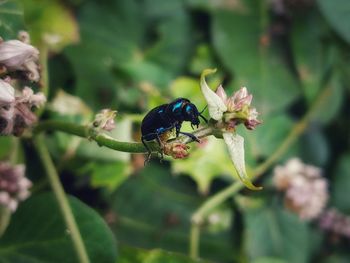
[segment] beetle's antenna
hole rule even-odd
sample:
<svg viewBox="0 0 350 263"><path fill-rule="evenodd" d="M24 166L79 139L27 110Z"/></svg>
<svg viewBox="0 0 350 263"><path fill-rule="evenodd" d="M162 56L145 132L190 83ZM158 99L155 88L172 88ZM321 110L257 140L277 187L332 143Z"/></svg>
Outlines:
<svg viewBox="0 0 350 263"><path fill-rule="evenodd" d="M201 114L199 114L200 117L207 123L208 123L208 120Z"/></svg>
<svg viewBox="0 0 350 263"><path fill-rule="evenodd" d="M199 116L207 123L208 123L208 120L201 114L206 110L207 106L207 104L201 112L199 112Z"/></svg>
<svg viewBox="0 0 350 263"><path fill-rule="evenodd" d="M201 112L199 112L199 116L200 115L206 110L207 106L207 104Z"/></svg>

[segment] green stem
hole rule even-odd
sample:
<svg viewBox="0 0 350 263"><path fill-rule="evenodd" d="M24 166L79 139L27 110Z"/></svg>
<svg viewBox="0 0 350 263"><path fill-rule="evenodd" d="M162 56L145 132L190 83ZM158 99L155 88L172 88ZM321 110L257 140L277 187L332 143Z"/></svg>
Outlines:
<svg viewBox="0 0 350 263"><path fill-rule="evenodd" d="M118 151L134 153L142 153L147 152L142 143L130 142L122 142L115 139L105 134L97 134L95 135L90 132L91 128L87 125L81 125L67 122L63 121L49 120L47 121L43 121L38 124L38 126L34 129L34 133L38 133L44 131L59 131L74 135L92 140L94 140L98 145L107 147Z"/></svg>
<svg viewBox="0 0 350 263"><path fill-rule="evenodd" d="M191 235L190 244L190 257L194 259L197 259L199 255L199 251L200 233L200 225L198 224L192 224L191 226L191 230L190 237Z"/></svg>
<svg viewBox="0 0 350 263"><path fill-rule="evenodd" d="M306 128L308 124L319 107L324 103L325 99L329 96L331 91L331 87L326 87L322 92L309 110L301 120L297 123L295 125L289 134L282 143L272 155L263 163L254 170L252 174L253 181L257 179L261 175L267 171L273 164L281 158L288 149L293 142L301 135ZM239 180L231 185L209 198L195 211L192 217L190 239L190 256L194 259L198 257L199 253L198 254L199 248L198 241L199 233L196 232L200 230L199 226L203 223L205 218L213 209L244 188L244 186Z"/></svg>
<svg viewBox="0 0 350 263"><path fill-rule="evenodd" d="M45 136L39 135L34 138L34 143L40 158L43 164L45 169L51 186L56 197L62 214L68 228L71 234L71 237L80 263L89 263L90 261L79 230L72 211L56 170L53 162L50 157L49 152L45 144L44 137Z"/></svg>
<svg viewBox="0 0 350 263"><path fill-rule="evenodd" d="M105 134L101 133L94 134L91 129L88 125L82 125L66 122L64 121L50 120L40 122L34 130L34 133L39 133L43 131L59 131L74 135L92 140L94 140L99 146L103 146L119 151L133 153L143 153L147 152L144 146L141 142L122 142L115 139ZM193 134L198 138L202 138L210 135L213 133L213 129L210 127L204 127L193 132ZM188 136L181 135L175 140L184 143L188 143L192 141ZM156 151L160 150L156 142L150 142L146 144L148 144L152 150Z"/></svg>
<svg viewBox="0 0 350 263"><path fill-rule="evenodd" d="M49 51L47 45L43 43L41 43L39 48L40 52L39 63L40 61L41 70L40 85L41 91L45 96L47 99L49 95L49 84L48 65L48 57ZM41 116L44 111L44 106L36 111L37 116Z"/></svg>

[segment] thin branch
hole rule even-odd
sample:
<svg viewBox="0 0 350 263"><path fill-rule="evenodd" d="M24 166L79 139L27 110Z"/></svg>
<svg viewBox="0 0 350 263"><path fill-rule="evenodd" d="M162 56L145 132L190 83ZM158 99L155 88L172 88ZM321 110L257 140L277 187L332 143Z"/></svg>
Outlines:
<svg viewBox="0 0 350 263"><path fill-rule="evenodd" d="M58 202L62 215L69 230L71 234L72 241L80 263L89 263L90 261L80 233L72 211L56 170L53 162L50 156L47 148L44 141L44 136L39 135L34 138L34 143L37 151L46 171L49 181Z"/></svg>

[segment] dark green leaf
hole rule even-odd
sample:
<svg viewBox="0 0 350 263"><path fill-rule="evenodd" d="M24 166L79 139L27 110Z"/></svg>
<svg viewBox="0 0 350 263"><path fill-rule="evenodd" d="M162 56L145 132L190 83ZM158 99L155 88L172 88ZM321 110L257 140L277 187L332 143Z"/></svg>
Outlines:
<svg viewBox="0 0 350 263"><path fill-rule="evenodd" d="M282 259L290 263L298 263L309 262L310 252L311 246L309 245L310 237L306 223L301 222L296 216L277 207L265 208L246 212L244 216L246 225L245 224L246 238L246 250L253 261L261 257L276 257Z"/></svg>
<svg viewBox="0 0 350 263"><path fill-rule="evenodd" d="M21 205L17 211L12 217L11 223L5 233L0 240L0 262L46 263L69 263L78 262L74 248L71 239L70 234L67 230L56 200L52 194L48 193L33 197ZM101 217L93 210L75 198L70 197L70 203L85 245L91 262L104 262L108 263L116 261L116 243L114 237Z"/></svg>
<svg viewBox="0 0 350 263"><path fill-rule="evenodd" d="M23 15L23 8L20 6L19 1L13 0L10 0L6 1L1 1L0 4L0 36L5 40L7 40L17 38L18 32L18 31L23 30L24 30Z"/></svg>
<svg viewBox="0 0 350 263"><path fill-rule="evenodd" d="M235 83L236 89L240 86L246 86L254 97L253 104L256 105L257 110L265 116L286 107L298 96L299 92L296 81L281 58L281 54L278 53L278 48L272 43L260 41L263 35L266 39L270 36L264 35L268 30L267 26L268 16L266 8L266 1L254 0L249 1L240 1L241 6L230 11L226 10L218 10L214 12L212 32L213 34L214 46L222 61L228 69L235 77Z"/></svg>
<svg viewBox="0 0 350 263"><path fill-rule="evenodd" d="M344 212L349 211L350 211L350 201L349 197L350 181L350 154L347 154L343 156L342 157L339 161L334 172L334 176L332 188L332 202L334 206L344 211Z"/></svg>
<svg viewBox="0 0 350 263"><path fill-rule="evenodd" d="M345 40L350 44L350 27L348 26L350 22L350 2L347 0L318 0L317 2L320 9L323 14L334 30Z"/></svg>
<svg viewBox="0 0 350 263"><path fill-rule="evenodd" d="M196 191L195 187L189 185L187 177L171 177L169 171L159 166L152 165L148 165L142 172L135 177L131 177L121 186L116 191L114 202L114 210L117 216L116 224L114 229L119 241L134 246L146 248L159 248L184 253L188 253L190 226L190 219L193 212L201 203L201 199L195 195ZM207 233L206 228L203 228L201 238L201 257L216 260L227 260L232 258L233 249L230 244L229 233Z"/></svg>

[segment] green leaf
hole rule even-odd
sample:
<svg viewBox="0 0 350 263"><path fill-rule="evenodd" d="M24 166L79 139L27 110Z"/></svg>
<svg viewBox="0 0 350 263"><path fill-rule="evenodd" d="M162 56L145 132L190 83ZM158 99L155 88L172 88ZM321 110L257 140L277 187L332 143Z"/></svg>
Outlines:
<svg viewBox="0 0 350 263"><path fill-rule="evenodd" d="M244 128L239 128L238 133L242 135L246 140L246 144L245 148L247 157L250 156L250 158L257 158L261 157L264 158L268 157L275 152L275 151L280 145L288 135L293 127L293 122L290 117L283 113L282 113L267 117L262 116L263 124L258 126L253 132Z"/></svg>
<svg viewBox="0 0 350 263"><path fill-rule="evenodd" d="M97 187L107 187L110 191L114 190L118 187L127 179L131 172L131 167L129 163L120 161L116 161L112 163L101 163L103 164L97 163L93 164L91 178L91 182L92 186Z"/></svg>
<svg viewBox="0 0 350 263"><path fill-rule="evenodd" d="M317 112L315 114L315 119L321 123L322 124L326 124L332 121L334 121L334 117L336 119L338 114L341 109L344 99L344 91L343 84L340 79L339 72L337 72L337 71L333 73L331 78L328 84L329 87L330 85L330 92L327 97L326 97L322 103L322 107L319 107Z"/></svg>
<svg viewBox="0 0 350 263"><path fill-rule="evenodd" d="M288 263L288 261L282 259L269 257L261 257L263 258L259 258L253 261L252 263Z"/></svg>
<svg viewBox="0 0 350 263"><path fill-rule="evenodd" d="M117 151L106 147L101 147L96 143L88 140L84 140L79 146L77 153L80 157L89 158L89 159L107 161L107 162L119 160L126 162L130 160L130 153ZM132 124L130 119L125 118L117 121L116 124L116 128L110 132L110 136L120 141L128 141L128 142L132 141L131 135L132 133Z"/></svg>
<svg viewBox="0 0 350 263"><path fill-rule="evenodd" d="M161 1L145 1L141 3L134 0L122 0L109 3L98 3L90 1L79 10L79 23L81 27L81 44L67 48L65 52L72 63L77 77L76 93L91 105L98 106L114 105L121 102L134 106L136 102L130 100L135 97L141 98L145 94L139 89L146 84L162 89L168 86L171 79L185 66L191 46L190 30L188 26L189 16L185 10L181 0L175 0L165 4ZM134 90L137 94L122 96L130 89ZM95 97L102 98L97 101Z"/></svg>
<svg viewBox="0 0 350 263"><path fill-rule="evenodd" d="M350 201L348 197L350 186L350 153L342 156L338 162L335 169L334 174L333 184L331 190L332 194L331 195L331 201L334 206L340 209L345 212L350 212Z"/></svg>
<svg viewBox="0 0 350 263"><path fill-rule="evenodd" d="M235 168L232 166L226 146L223 140L219 140L211 136L203 140L203 144L198 147L193 146L193 150L191 148L189 157L185 159L173 160L172 165L172 169L174 173L187 175L191 177L197 184L199 192L204 193L208 193L210 185L213 179L220 177L228 178L228 181L239 177L237 176Z"/></svg>
<svg viewBox="0 0 350 263"><path fill-rule="evenodd" d="M78 261L71 239L70 234L67 230L55 197L50 193L35 196L23 203L12 217L11 222L5 233L0 240L0 262L54 263L55 262L59 263L63 262L72 263ZM116 242L111 232L101 217L93 210L75 198L70 197L69 200L91 262L104 262L108 263L116 261Z"/></svg>
<svg viewBox="0 0 350 263"><path fill-rule="evenodd" d="M139 247L148 248L159 248L182 253L188 253L190 227L190 223L192 214L201 203L202 199L195 195L196 191L192 184L188 184L188 178L184 177L175 177L163 166L149 164L137 176L131 177L118 188L113 199L113 209L117 216L116 224L113 227L120 242ZM234 250L230 244L230 236L233 234L226 232L208 232L206 226L203 225L201 237L201 257L215 260L216 261L227 261L232 258L232 254Z"/></svg>
<svg viewBox="0 0 350 263"><path fill-rule="evenodd" d="M279 50L273 43L265 45L261 43L261 38L268 30L267 26L268 14L266 6L267 1L254 0L249 1L240 1L241 7L231 10L216 10L213 14L213 22L212 31L215 49L223 63L227 68L235 77L235 86L246 86L254 97L254 105L260 113L264 116L283 109L290 105L299 94L299 90L296 81L293 77L288 68L277 51Z"/></svg>
<svg viewBox="0 0 350 263"><path fill-rule="evenodd" d="M146 250L123 245L120 248L120 258L118 262L119 263L166 263L204 263L207 261L201 260L193 260L183 255L177 253L161 250L160 249Z"/></svg>
<svg viewBox="0 0 350 263"><path fill-rule="evenodd" d="M264 209L246 211L244 214L246 237L246 250L252 261L262 257L276 257L282 259L290 263L303 263L309 262L311 245L310 247L310 234L306 223L302 222L294 215L288 212L284 211L279 207L273 207L269 208L265 207Z"/></svg>
<svg viewBox="0 0 350 263"><path fill-rule="evenodd" d="M315 10L299 16L293 20L293 29L291 33L292 47L295 62L299 75L303 89L304 95L308 102L312 103L322 86L322 79L326 72L327 67L326 58L326 50L322 41L322 37L324 37L326 30L325 24L319 13Z"/></svg>
<svg viewBox="0 0 350 263"><path fill-rule="evenodd" d="M30 30L30 34L34 44L40 46L40 44L45 43L51 50L58 51L67 45L75 42L79 39L78 31L78 27L72 13L57 0L27 0L23 2L25 13L25 20L26 24Z"/></svg>
<svg viewBox="0 0 350 263"><path fill-rule="evenodd" d="M317 2L320 9L322 13L334 30L345 40L350 44L350 30L349 26L350 20L350 2L346 0L318 0Z"/></svg>
<svg viewBox="0 0 350 263"><path fill-rule="evenodd" d="M227 133L223 133L223 137L229 151L230 156L235 169L240 179L244 184L245 186L251 190L260 190L263 188L254 186L252 182L250 177L247 174L245 166L245 157L244 142L244 138L236 133L237 134Z"/></svg>
<svg viewBox="0 0 350 263"><path fill-rule="evenodd" d="M24 30L23 13L23 9L20 5L19 1L13 0L10 0L6 1L1 1L0 4L0 36L5 40L7 40L17 38L18 32L18 31L23 30Z"/></svg>

